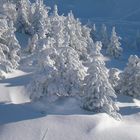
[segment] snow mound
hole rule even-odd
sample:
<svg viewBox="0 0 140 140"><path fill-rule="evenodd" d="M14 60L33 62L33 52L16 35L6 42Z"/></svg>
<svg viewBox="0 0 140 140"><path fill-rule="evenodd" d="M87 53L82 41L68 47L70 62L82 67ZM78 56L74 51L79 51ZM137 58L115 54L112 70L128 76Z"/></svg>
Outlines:
<svg viewBox="0 0 140 140"><path fill-rule="evenodd" d="M0 97L1 95L0 100L2 102L10 102L16 104L22 103L29 102L29 97L26 95L25 90L25 85L29 82L30 78L29 74L26 73L18 70L17 70L13 71L13 72L6 75L6 79L0 81L0 87L1 91L2 91L4 92L0 92Z"/></svg>
<svg viewBox="0 0 140 140"><path fill-rule="evenodd" d="M100 114L96 115L90 115L92 116L84 115L76 115L56 116L49 115L47 116L42 118L24 121L23 121L16 123L7 124L1 127L2 129L0 136L1 140L24 140L26 134L26 140L40 140L44 137L45 140L49 139L50 140L55 140L59 138L59 140L94 140L92 139L101 140L138 140L140 139L139 132L140 127L138 123L134 121L127 120L120 122L114 120L107 115L105 114Z"/></svg>

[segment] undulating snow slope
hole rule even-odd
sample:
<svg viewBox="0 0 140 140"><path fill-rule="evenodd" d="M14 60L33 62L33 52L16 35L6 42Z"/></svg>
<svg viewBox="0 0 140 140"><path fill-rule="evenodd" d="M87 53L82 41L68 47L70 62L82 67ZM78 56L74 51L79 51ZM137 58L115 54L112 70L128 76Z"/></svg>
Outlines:
<svg viewBox="0 0 140 140"><path fill-rule="evenodd" d="M117 121L110 117L106 114L102 113L98 114L94 114L85 111L81 109L79 103L75 99L71 98L67 99L63 98L59 100L52 104L46 104L44 99L42 102L39 101L35 103L30 103L28 97L25 93L24 87L31 79L31 73L27 73L20 71L14 71L14 73L6 75L8 79L0 81L0 140L140 140L139 129L140 131L140 101L129 97L123 96L119 96L118 100L118 104L120 107L120 112L123 116L122 121Z"/></svg>

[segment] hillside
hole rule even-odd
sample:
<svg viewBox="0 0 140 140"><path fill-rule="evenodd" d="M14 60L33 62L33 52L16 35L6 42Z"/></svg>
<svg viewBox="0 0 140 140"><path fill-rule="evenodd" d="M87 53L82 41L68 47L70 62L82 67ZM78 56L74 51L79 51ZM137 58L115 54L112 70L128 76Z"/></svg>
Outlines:
<svg viewBox="0 0 140 140"><path fill-rule="evenodd" d="M59 5L60 13L66 13L71 10L72 10L77 17L82 18L98 18L115 19L125 19L126 15L128 17L130 14L132 17L133 13L136 14L136 12L134 11L140 12L139 9L140 1L138 0L103 0L88 0L84 1L78 0L70 0L72 1L66 0L45 0L46 5L50 5L51 6L55 4ZM136 18L135 21L137 21L140 19Z"/></svg>
<svg viewBox="0 0 140 140"><path fill-rule="evenodd" d="M140 0L49 0L45 0L45 5L42 0L20 0L0 0L0 140L140 140L140 66L140 35L139 8Z"/></svg>

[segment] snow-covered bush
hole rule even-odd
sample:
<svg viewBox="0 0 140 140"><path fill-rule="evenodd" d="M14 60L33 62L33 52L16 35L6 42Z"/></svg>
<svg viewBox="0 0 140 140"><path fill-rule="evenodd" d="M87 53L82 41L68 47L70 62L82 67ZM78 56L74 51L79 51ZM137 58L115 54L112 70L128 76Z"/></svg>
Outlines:
<svg viewBox="0 0 140 140"><path fill-rule="evenodd" d="M0 70L0 80L6 79L5 78L5 73L4 72Z"/></svg>
<svg viewBox="0 0 140 140"><path fill-rule="evenodd" d="M116 68L113 68L109 69L109 73L108 71L109 75L109 81L112 85L114 89L118 86L119 81L120 77L119 79L120 70Z"/></svg>
<svg viewBox="0 0 140 140"><path fill-rule="evenodd" d="M31 99L37 99L43 96L49 96L49 98L52 98L62 96L74 96L78 94L80 94L80 89L82 85L82 80L83 80L86 73L85 74L85 69L79 59L79 55L77 53L73 48L69 47L61 47L63 48L51 49L51 48L44 51L44 54L42 54L42 59L40 56L39 66L39 70L35 73L35 77L31 83L28 86L29 91L31 95Z"/></svg>
<svg viewBox="0 0 140 140"><path fill-rule="evenodd" d="M107 48L106 53L110 56L114 58L118 58L121 56L123 49L119 46L121 46L121 42L120 44L119 40L122 39L118 36L117 35L115 29L115 27L113 27L112 32L111 39L110 37L110 42Z"/></svg>
<svg viewBox="0 0 140 140"><path fill-rule="evenodd" d="M29 54L31 54L36 50L38 43L37 45L38 41L38 34L34 34L30 39L29 37L28 44L27 49L26 49L28 53L29 51Z"/></svg>
<svg viewBox="0 0 140 140"><path fill-rule="evenodd" d="M139 57L135 55L131 55L128 61L127 67L125 69L120 75L120 80L118 88L120 91L120 93L131 96L138 98L140 98L140 59Z"/></svg>
<svg viewBox="0 0 140 140"><path fill-rule="evenodd" d="M27 55L29 57L26 57L25 57L25 59L26 60L26 59L27 58L27 59L28 60L24 62L26 63L24 64L30 65L32 67L37 68L39 64L40 60L40 57L42 57L42 54L47 50L51 48L53 49L54 48L55 50L55 42L54 38L50 37L46 38L40 38L39 39L38 34L35 34L30 40L29 38L28 46L26 50L26 54L24 55L26 56Z"/></svg>
<svg viewBox="0 0 140 140"><path fill-rule="evenodd" d="M117 119L120 119L120 115L117 112L119 109L115 102L114 102L113 98L116 98L115 92L112 86L109 81L109 77L107 69L104 62L100 57L102 57L99 52L97 54L96 52L92 60L92 61L89 65L87 73L88 73L84 80L84 87L83 104L83 108L90 111L100 112L103 111ZM99 49L98 49L96 50L101 50ZM99 47L100 49L100 46Z"/></svg>
<svg viewBox="0 0 140 140"><path fill-rule="evenodd" d="M48 96L49 98L49 100L55 100L56 96L57 98L57 93L55 93L56 89L55 85L56 79L57 70L54 65L55 62L51 59L50 60L50 56L45 56L47 57L43 59L46 61L42 61L45 63L40 63L41 67L39 67L39 69L35 74L35 76L34 76L32 81L31 81L27 87L27 90L30 95L31 100L35 100L45 96Z"/></svg>

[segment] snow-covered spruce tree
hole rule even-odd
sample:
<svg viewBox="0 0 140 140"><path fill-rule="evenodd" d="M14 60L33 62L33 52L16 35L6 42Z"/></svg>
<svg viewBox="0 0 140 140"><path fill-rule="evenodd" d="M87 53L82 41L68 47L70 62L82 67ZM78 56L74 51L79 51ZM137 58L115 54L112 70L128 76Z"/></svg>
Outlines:
<svg viewBox="0 0 140 140"><path fill-rule="evenodd" d="M31 95L31 99L37 99L43 96L48 96L50 101L50 99L55 99L62 96L75 96L79 94L80 94L80 90L82 83L83 78L84 80L85 73L85 69L80 60L79 61L79 56L75 50L73 48L69 47L63 47L61 48L55 48L48 51L48 48L45 53L45 51L43 51L45 54L42 60L40 57L40 68L32 82L29 84L28 88ZM47 56L46 54L47 52Z"/></svg>
<svg viewBox="0 0 140 140"><path fill-rule="evenodd" d="M96 25L94 23L91 27L91 33L90 33L93 40L94 42L95 40L95 42L99 40L99 37L97 32Z"/></svg>
<svg viewBox="0 0 140 140"><path fill-rule="evenodd" d="M120 79L119 83L118 90L120 90L120 93L123 94L131 96L138 98L140 98L140 59L139 57L135 55L131 55L129 58L127 66L124 71L120 74Z"/></svg>
<svg viewBox="0 0 140 140"><path fill-rule="evenodd" d="M65 21L66 28L66 32L67 32L70 38L70 42L69 46L76 50L77 51L79 55L81 60L84 60L87 56L86 57L87 53L87 38L85 37L85 33L83 31L85 31L85 28L84 30L82 29L83 25L82 27L80 20L79 22L79 19L75 19L73 14L74 13L70 12L67 17ZM89 34L90 36L90 31Z"/></svg>
<svg viewBox="0 0 140 140"><path fill-rule="evenodd" d="M16 10L18 14L17 16L17 20L16 27L17 25L17 30L19 30L23 32L27 32L28 33L29 32L29 28L31 23L30 22L31 7L31 4L29 0L20 0L16 2Z"/></svg>
<svg viewBox="0 0 140 140"><path fill-rule="evenodd" d="M116 112L120 109L118 107L112 98L116 98L115 92L112 86L109 82L109 77L107 69L105 66L105 64L101 57L102 57L99 52L95 52L95 53L96 54L92 53L92 62L90 62L88 69L88 75L85 77L84 82L84 89L83 104L83 108L90 111L100 112L103 111L110 115L111 116L117 119L119 119L122 117ZM98 43L96 43L96 47L101 47L100 45L98 46ZM96 49L98 50L102 49L100 48Z"/></svg>
<svg viewBox="0 0 140 140"><path fill-rule="evenodd" d="M2 6L0 13L5 14L3 15L7 16L7 18L10 22L11 20L15 23L16 23L18 12L17 14L16 8L16 4L9 1L7 3L5 0L5 2Z"/></svg>
<svg viewBox="0 0 140 140"><path fill-rule="evenodd" d="M101 37L99 37L101 42L102 42L103 48L107 49L105 48L107 48L109 43L109 39L107 31L107 28L105 24L102 24L100 34L99 36Z"/></svg>
<svg viewBox="0 0 140 140"><path fill-rule="evenodd" d="M121 56L123 49L121 47L121 43L118 41L122 38L118 36L117 35L115 29L115 27L113 27L112 32L111 39L110 37L110 42L107 48L106 53L110 56L114 58L119 58Z"/></svg>
<svg viewBox="0 0 140 140"><path fill-rule="evenodd" d="M85 69L82 63L79 59L79 55L78 54L73 48L69 47L64 47L59 50L59 55L60 56L56 57L55 64L59 72L58 79L61 79L60 85L62 86L63 84L64 92L60 93L60 95L67 95L69 96L79 94L80 89L82 84L82 80L84 79L86 72L85 74Z"/></svg>
<svg viewBox="0 0 140 140"><path fill-rule="evenodd" d="M34 33L38 34L39 38L43 38L47 36L49 33L50 25L50 21L48 17L48 7L45 6L43 2L43 0L35 0L37 1L33 4L32 5L32 14L31 21L31 25L30 29L32 33L32 34L36 34Z"/></svg>
<svg viewBox="0 0 140 140"><path fill-rule="evenodd" d="M8 28L7 24L7 20L3 17L3 19L1 16L0 23L0 79L3 79L4 77L3 71L6 71L7 66L11 65L8 60L6 55L9 51L9 50L8 46L4 44L6 42L3 37L2 38L3 33L7 31L7 26Z"/></svg>
<svg viewBox="0 0 140 140"><path fill-rule="evenodd" d="M65 30L65 26L64 21L65 23L65 17L62 15L61 17L58 13L57 5L55 5L54 8L53 12L50 17L51 28L50 31L50 36L54 38L55 42L55 47L63 47L65 37L67 34Z"/></svg>
<svg viewBox="0 0 140 140"><path fill-rule="evenodd" d="M5 70L3 71L9 72L13 71L12 70L17 68L19 64L18 63L20 60L19 54L20 46L18 40L17 41L14 31L15 33L15 28L13 26L13 21L9 21L11 22L7 23L7 27L5 31L1 36L1 45L4 46L5 46L4 53L6 59L5 63L7 64L4 64ZM6 22L5 23L6 25Z"/></svg>
<svg viewBox="0 0 140 140"><path fill-rule="evenodd" d="M82 46L87 50L84 52L83 52L86 58L87 58L88 54L91 54L89 53L93 51L92 50L96 47L93 46L95 45L93 39L91 37L91 33L90 35L91 29L86 26L82 26L82 35L83 39L81 39L85 42L82 44L86 46Z"/></svg>

